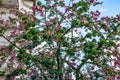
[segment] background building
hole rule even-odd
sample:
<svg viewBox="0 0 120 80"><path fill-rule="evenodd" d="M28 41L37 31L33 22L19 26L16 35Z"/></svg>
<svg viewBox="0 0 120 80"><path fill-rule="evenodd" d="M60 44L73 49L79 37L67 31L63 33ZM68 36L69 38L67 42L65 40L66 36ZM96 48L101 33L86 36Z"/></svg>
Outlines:
<svg viewBox="0 0 120 80"><path fill-rule="evenodd" d="M18 17L12 14L10 14L10 10L9 9L13 10L12 9L14 10L15 9L21 10L19 11L24 12L24 10L28 12L32 12L33 14L32 8L31 8L35 3L34 4L35 0L0 0L0 29L2 25L3 27L3 23L10 24L9 17L14 18L18 18ZM5 38L0 36L0 48L1 46L5 46L9 45L9 43ZM12 32L12 28L10 29L9 29L4 32L4 36L8 39L11 40L13 39L10 39L10 33ZM1 68L0 66L0 71L6 70L4 69L7 67L7 63L4 63L5 64L2 64ZM5 77L7 76L0 76L0 80L5 80ZM10 26L16 25L17 27L17 24L14 24ZM7 59L6 59L6 62L9 60ZM18 9L17 7L18 5ZM7 57L9 58L9 56ZM8 72L9 74L9 71Z"/></svg>

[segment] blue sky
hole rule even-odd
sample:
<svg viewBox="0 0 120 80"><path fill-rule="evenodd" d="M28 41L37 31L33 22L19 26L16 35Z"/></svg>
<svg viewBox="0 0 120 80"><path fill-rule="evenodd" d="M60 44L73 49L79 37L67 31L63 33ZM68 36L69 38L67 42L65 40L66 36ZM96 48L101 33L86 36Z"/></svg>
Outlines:
<svg viewBox="0 0 120 80"><path fill-rule="evenodd" d="M97 1L102 1L104 3L101 5L97 6L93 8L92 9L92 10L96 10L97 9L101 11L102 11L102 16L115 16L115 15L120 13L120 0L99 0Z"/></svg>
<svg viewBox="0 0 120 80"><path fill-rule="evenodd" d="M102 1L103 3L102 5L96 6L96 7L92 8L92 10L96 10L97 9L102 11L102 16L115 16L115 15L120 13L120 0L98 0L98 1ZM66 2L70 0L65 0ZM76 1L78 1L76 0ZM39 1L39 0L38 0ZM42 0L41 1L42 1ZM43 0L44 1L44 0Z"/></svg>

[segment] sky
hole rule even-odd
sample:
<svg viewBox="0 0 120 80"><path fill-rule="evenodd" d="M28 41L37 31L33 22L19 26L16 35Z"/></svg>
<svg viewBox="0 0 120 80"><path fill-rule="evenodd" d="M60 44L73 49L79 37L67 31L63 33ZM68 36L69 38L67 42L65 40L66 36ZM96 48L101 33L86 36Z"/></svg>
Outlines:
<svg viewBox="0 0 120 80"><path fill-rule="evenodd" d="M92 10L96 10L97 9L100 10L103 13L101 14L102 16L115 16L115 15L120 13L120 0L98 0L98 1L102 1L103 3L102 5L98 5L98 6L92 8ZM65 0L66 2L70 0ZM79 0L76 0L76 1L79 1ZM40 0L37 0L40 1ZM42 1L42 0L41 1ZM44 1L44 0L43 0Z"/></svg>
<svg viewBox="0 0 120 80"><path fill-rule="evenodd" d="M101 17L104 16L117 16L115 15L120 14L120 0L99 0L97 1L102 1L103 3L103 4L95 6L96 7L91 7L90 9L94 11L99 10L101 11ZM65 0L65 2L69 2L69 0ZM42 2L45 0L39 0L37 1L42 1ZM74 1L78 1L80 0L76 0Z"/></svg>
<svg viewBox="0 0 120 80"><path fill-rule="evenodd" d="M120 13L120 0L99 0L97 1L102 1L104 3L101 5L99 5L93 8L92 9L92 10L96 10L97 9L101 11L103 13L100 15L105 16L115 16L115 15Z"/></svg>

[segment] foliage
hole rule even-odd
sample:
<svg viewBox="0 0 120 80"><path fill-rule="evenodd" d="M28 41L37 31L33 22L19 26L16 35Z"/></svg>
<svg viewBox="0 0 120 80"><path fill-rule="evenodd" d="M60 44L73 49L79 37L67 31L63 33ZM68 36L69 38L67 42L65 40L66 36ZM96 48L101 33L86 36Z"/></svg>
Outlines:
<svg viewBox="0 0 120 80"><path fill-rule="evenodd" d="M115 69L120 66L120 62L119 57L120 54L118 50L120 45L119 46L120 29L119 31L120 25L120 15L113 17L104 16L106 17L100 17L101 12L97 10L95 11L91 11L88 9L92 6L95 6L102 3L95 0L69 0L69 1L68 5L64 0L44 0L43 2L39 1L37 1L37 5L32 8L36 13L37 18L32 14L19 12L19 10L11 11L10 13L15 15L19 18L14 18L10 17L10 22L8 25L7 21L0 21L1 25L0 26L0 36L7 40L10 44L7 46L2 46L0 51L1 64L5 63L8 58L7 66L7 70L11 71L11 73L9 73L7 78L11 79L10 78L10 77L15 78L15 76L23 76L23 74L28 76L24 78L30 78L33 80L70 80L74 79L79 80L97 80L101 79L105 80L106 79L110 79L114 80L115 78L120 79L119 70ZM4 34L8 29L12 29L10 36L11 39L8 39ZM5 70L1 71L3 76L5 72ZM19 24L15 26L12 24L18 23L19 21ZM2 13L1 16L3 15Z"/></svg>

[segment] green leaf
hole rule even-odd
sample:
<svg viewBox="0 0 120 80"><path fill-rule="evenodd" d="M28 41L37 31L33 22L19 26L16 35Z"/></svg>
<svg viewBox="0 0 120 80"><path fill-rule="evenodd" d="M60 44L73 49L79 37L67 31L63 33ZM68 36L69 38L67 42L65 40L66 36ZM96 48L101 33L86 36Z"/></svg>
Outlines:
<svg viewBox="0 0 120 80"><path fill-rule="evenodd" d="M116 42L115 42L111 40L110 39L109 43L111 46L115 46L116 44Z"/></svg>
<svg viewBox="0 0 120 80"><path fill-rule="evenodd" d="M92 52L90 53L94 54L97 54L97 50L94 48L92 48Z"/></svg>
<svg viewBox="0 0 120 80"><path fill-rule="evenodd" d="M63 47L69 47L69 43L65 41L63 43L62 41Z"/></svg>
<svg viewBox="0 0 120 80"><path fill-rule="evenodd" d="M6 71L0 71L0 76L4 76L5 72Z"/></svg>
<svg viewBox="0 0 120 80"><path fill-rule="evenodd" d="M93 34L92 36L92 33L87 33L85 37L88 38L92 38Z"/></svg>
<svg viewBox="0 0 120 80"><path fill-rule="evenodd" d="M75 54L75 50L73 49L67 49L66 52L69 56L74 56Z"/></svg>
<svg viewBox="0 0 120 80"><path fill-rule="evenodd" d="M19 68L15 70L6 76L8 77L6 78L9 78L13 76L15 76L21 74L26 74L27 73L26 70L22 69L23 68Z"/></svg>

